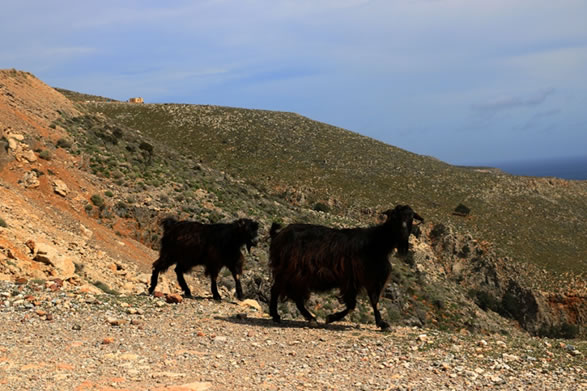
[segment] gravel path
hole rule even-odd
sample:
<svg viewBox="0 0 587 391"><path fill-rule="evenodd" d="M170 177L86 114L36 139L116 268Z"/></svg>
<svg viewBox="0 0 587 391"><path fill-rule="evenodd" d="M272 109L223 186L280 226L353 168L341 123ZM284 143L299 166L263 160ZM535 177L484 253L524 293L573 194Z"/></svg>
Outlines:
<svg viewBox="0 0 587 391"><path fill-rule="evenodd" d="M465 331L451 333L428 329L393 327L390 332L382 333L373 325L360 325L344 322L326 326L309 327L302 319L287 320L277 326L265 315L254 308L255 303L215 302L206 297L169 304L165 297L94 295L82 292L62 291L57 284L37 285L31 282L22 286L0 281L0 390L66 390L89 391L123 390L182 391L207 390L465 390L480 389L527 390L587 390L586 341L564 341L533 338L515 331L510 335L472 335Z"/></svg>

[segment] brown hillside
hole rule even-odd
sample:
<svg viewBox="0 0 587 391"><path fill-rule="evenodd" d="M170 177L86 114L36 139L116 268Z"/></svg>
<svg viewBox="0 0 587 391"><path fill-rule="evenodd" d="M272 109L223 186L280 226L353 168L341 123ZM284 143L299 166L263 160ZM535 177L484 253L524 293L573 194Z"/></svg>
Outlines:
<svg viewBox="0 0 587 391"><path fill-rule="evenodd" d="M97 290L91 283L102 282L114 289L131 291L144 289L137 278L140 273L147 271L155 255L152 250L133 240L119 237L85 213L84 206L93 194L103 191L104 185L78 168L81 159L56 146L61 139L67 139L68 135L63 128L51 126L52 122L64 114L72 116L80 114L68 99L29 73L3 69L0 73L0 165L0 216L9 229L0 227L0 280L61 278L68 284L88 285L88 289ZM34 259L39 250L48 252L48 260L41 257ZM61 195L55 191L56 183L65 186ZM75 273L81 269L84 273Z"/></svg>

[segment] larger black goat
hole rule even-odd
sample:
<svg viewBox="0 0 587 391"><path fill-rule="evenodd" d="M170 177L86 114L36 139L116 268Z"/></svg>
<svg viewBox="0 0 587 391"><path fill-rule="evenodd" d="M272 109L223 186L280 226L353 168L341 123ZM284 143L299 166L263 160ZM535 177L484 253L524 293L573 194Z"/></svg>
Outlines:
<svg viewBox="0 0 587 391"><path fill-rule="evenodd" d="M387 256L396 248L400 255L407 255L409 247L408 239L412 231L413 219L424 221L410 206L400 205L383 213L388 217L383 224L368 228L334 229L318 225L302 224L291 224L280 230L280 226L274 223L271 228L270 263L273 279L270 303L270 314L275 322L280 322L280 317L277 311L277 303L280 298L292 299L303 316L310 322L316 322L314 318L305 307L305 302L309 299L311 292L318 292L338 288L340 292L340 297L347 307L343 310L329 315L326 320L327 323L338 321L355 308L357 295L362 287L366 288L374 313L376 325L383 329L389 328L388 323L382 320L377 306L382 291L392 270Z"/></svg>
<svg viewBox="0 0 587 391"><path fill-rule="evenodd" d="M165 272L171 265L176 264L175 272L179 283L186 297L191 297L191 292L184 278L183 274L190 271L195 265L205 265L205 274L210 276L212 293L215 300L222 300L218 292L216 280L221 268L225 265L231 272L235 282L237 298L242 301L243 295L240 279L244 262L244 257L241 252L241 247L246 245L248 251L257 244L258 223L249 219L240 219L228 224L206 224L190 221L178 221L173 218L167 218L162 221L164 232L161 242L160 256L153 264L153 269L149 293L153 293L157 285L159 272Z"/></svg>

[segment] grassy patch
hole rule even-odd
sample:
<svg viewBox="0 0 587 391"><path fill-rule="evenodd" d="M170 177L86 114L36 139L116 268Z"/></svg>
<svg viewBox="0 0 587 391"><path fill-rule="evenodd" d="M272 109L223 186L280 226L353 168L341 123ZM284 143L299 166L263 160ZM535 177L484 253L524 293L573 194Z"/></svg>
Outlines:
<svg viewBox="0 0 587 391"><path fill-rule="evenodd" d="M103 291L104 292L111 295L115 295L117 296L121 294L118 291L111 289L108 285L101 281L96 281L92 283L92 284Z"/></svg>

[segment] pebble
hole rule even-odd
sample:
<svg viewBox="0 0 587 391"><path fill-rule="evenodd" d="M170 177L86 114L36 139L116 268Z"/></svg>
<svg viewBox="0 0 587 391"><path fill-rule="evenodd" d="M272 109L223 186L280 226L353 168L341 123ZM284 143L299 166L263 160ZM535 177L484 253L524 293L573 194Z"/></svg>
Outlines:
<svg viewBox="0 0 587 391"><path fill-rule="evenodd" d="M102 344L107 345L107 344L111 344L115 341L113 337L106 337L102 339Z"/></svg>
<svg viewBox="0 0 587 391"><path fill-rule="evenodd" d="M517 356L512 354L504 353L502 355L503 360L507 362L519 361L521 359Z"/></svg>

